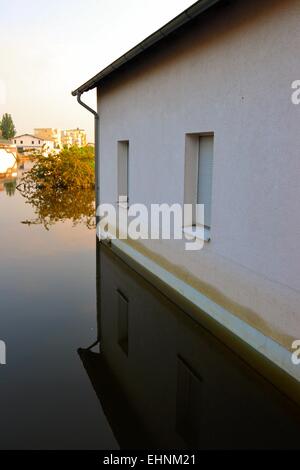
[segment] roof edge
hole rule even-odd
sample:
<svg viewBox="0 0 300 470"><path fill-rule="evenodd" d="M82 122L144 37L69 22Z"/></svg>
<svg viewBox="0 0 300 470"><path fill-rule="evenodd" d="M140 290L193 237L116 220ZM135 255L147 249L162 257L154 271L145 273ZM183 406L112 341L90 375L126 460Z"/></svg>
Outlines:
<svg viewBox="0 0 300 470"><path fill-rule="evenodd" d="M38 140L45 140L45 139L38 137L32 134L26 133L22 134L16 136L11 139L11 140L19 138L26 136L34 138Z"/></svg>
<svg viewBox="0 0 300 470"><path fill-rule="evenodd" d="M212 6L221 1L222 0L199 0L149 36L137 45L121 56L82 85L72 92L72 96L76 96L95 88L100 81L142 53L161 40L165 38L185 24L198 16Z"/></svg>

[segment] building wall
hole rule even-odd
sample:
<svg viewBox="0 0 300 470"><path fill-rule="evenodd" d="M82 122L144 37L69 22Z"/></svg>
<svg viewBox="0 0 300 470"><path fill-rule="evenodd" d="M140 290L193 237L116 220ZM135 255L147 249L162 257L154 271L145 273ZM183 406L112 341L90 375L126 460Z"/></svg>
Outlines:
<svg viewBox="0 0 300 470"><path fill-rule="evenodd" d="M47 140L43 141L43 154L46 155L55 151L55 149L54 145L55 145L53 140L45 141ZM56 152L58 152L57 149Z"/></svg>
<svg viewBox="0 0 300 470"><path fill-rule="evenodd" d="M86 145L86 132L81 129L71 129L63 130L56 128L35 128L34 131L34 135L42 139L49 141L53 141L56 148L63 146L67 146L76 145L81 147Z"/></svg>
<svg viewBox="0 0 300 470"><path fill-rule="evenodd" d="M57 128L37 128L35 129L34 130L34 135L39 138L43 139L47 141L54 141L55 148L56 147L60 147L61 145L61 130Z"/></svg>
<svg viewBox="0 0 300 470"><path fill-rule="evenodd" d="M21 136L15 137L13 140L14 144L18 147L42 147L44 143L43 139L29 135L23 135Z"/></svg>
<svg viewBox="0 0 300 470"><path fill-rule="evenodd" d="M300 291L300 221L298 207L300 196L299 176L300 172L299 150L300 146L299 120L300 108L291 103L291 83L299 78L300 4L298 0L260 2L256 0L249 2L238 0L203 15L183 37L176 38L147 56L147 60L139 61L128 70L103 84L98 91L98 110L101 117L100 132L100 202L115 202L117 197L117 140L130 140L130 201L142 203L184 203L184 178L185 134L214 132L214 154L211 241L204 250L229 259L271 280Z"/></svg>
<svg viewBox="0 0 300 470"><path fill-rule="evenodd" d="M87 144L86 133L84 130L80 129L71 129L69 130L63 130L61 134L61 141L63 146L65 146L69 147L73 145L75 145L81 147L85 146Z"/></svg>

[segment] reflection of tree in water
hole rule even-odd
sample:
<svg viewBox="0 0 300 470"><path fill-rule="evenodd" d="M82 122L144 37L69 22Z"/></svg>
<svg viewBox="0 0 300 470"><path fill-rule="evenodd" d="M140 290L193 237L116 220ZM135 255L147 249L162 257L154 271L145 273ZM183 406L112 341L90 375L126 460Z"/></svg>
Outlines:
<svg viewBox="0 0 300 470"><path fill-rule="evenodd" d="M48 231L50 226L60 221L72 220L73 225L84 224L90 229L95 228L95 214L94 191L91 189L61 189L55 188L50 189L42 186L33 188L33 186L22 183L17 187L26 200L34 209L36 215L36 219L21 222L29 225L34 224L43 224Z"/></svg>
<svg viewBox="0 0 300 470"><path fill-rule="evenodd" d="M31 169L23 174L21 181L17 188L33 208L37 217L35 220L24 221L23 223L32 224L43 224L47 231L50 226L59 221L72 220L74 225L84 224L89 228L95 228L95 215L94 192L95 179L94 172L94 150L89 147L71 147L62 149L58 155L51 154L46 158L42 155L34 155L34 163Z"/></svg>
<svg viewBox="0 0 300 470"><path fill-rule="evenodd" d="M13 181L8 181L4 182L4 187L7 195L9 196L13 196L15 192L16 188L16 180L11 180Z"/></svg>

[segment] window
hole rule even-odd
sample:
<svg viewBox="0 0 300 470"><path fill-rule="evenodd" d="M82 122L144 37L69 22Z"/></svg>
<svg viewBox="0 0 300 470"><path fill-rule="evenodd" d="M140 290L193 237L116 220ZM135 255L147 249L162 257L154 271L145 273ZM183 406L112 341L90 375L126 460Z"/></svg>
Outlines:
<svg viewBox="0 0 300 470"><path fill-rule="evenodd" d="M118 343L124 353L128 356L128 307L129 303L127 298L125 296L121 291L117 290L118 300Z"/></svg>
<svg viewBox="0 0 300 470"><path fill-rule="evenodd" d="M17 141L15 139L14 141L15 145Z"/></svg>
<svg viewBox="0 0 300 470"><path fill-rule="evenodd" d="M121 205L128 207L129 199L129 141L119 141L118 144L118 200Z"/></svg>
<svg viewBox="0 0 300 470"><path fill-rule="evenodd" d="M21 139L20 144L23 144L23 140L22 141Z"/></svg>
<svg viewBox="0 0 300 470"><path fill-rule="evenodd" d="M211 224L211 214L212 192L213 161L213 136L200 136L199 139L198 171L197 199L197 204L204 204L204 226L210 230Z"/></svg>
<svg viewBox="0 0 300 470"><path fill-rule="evenodd" d="M41 143L39 139L38 142L39 145Z"/></svg>
<svg viewBox="0 0 300 470"><path fill-rule="evenodd" d="M186 134L185 162L185 185L184 200L185 204L192 204L194 208L191 218L185 220L184 231L192 235L197 236L197 227L199 227L199 233L204 231L204 235L200 236L206 241L210 241L210 234L212 210L212 190L213 170L214 136L211 132L206 134ZM200 204L204 206L204 215L202 209L196 210L196 204Z"/></svg>
<svg viewBox="0 0 300 470"><path fill-rule="evenodd" d="M32 141L32 145L34 145L34 141Z"/></svg>

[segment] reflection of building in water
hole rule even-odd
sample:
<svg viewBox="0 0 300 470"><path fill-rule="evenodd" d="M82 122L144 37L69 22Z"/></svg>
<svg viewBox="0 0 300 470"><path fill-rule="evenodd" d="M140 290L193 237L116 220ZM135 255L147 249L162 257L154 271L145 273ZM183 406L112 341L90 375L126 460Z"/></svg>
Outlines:
<svg viewBox="0 0 300 470"><path fill-rule="evenodd" d="M25 172L30 171L34 165L34 160L33 160L28 157L22 155L22 156L19 155L18 174L18 178L21 179Z"/></svg>
<svg viewBox="0 0 300 470"><path fill-rule="evenodd" d="M154 288L112 252L103 247L98 253L97 265L98 269L98 326L100 346L100 354L84 350L80 351L81 358L121 448L151 447L170 448L289 448L300 447L298 430L300 422L299 408L281 394L266 380L207 330L174 304Z"/></svg>
<svg viewBox="0 0 300 470"><path fill-rule="evenodd" d="M15 178L13 179L4 181L3 186L5 190L7 195L9 196L13 196L15 194L16 188L17 179ZM0 186L0 191L1 189L1 184Z"/></svg>

